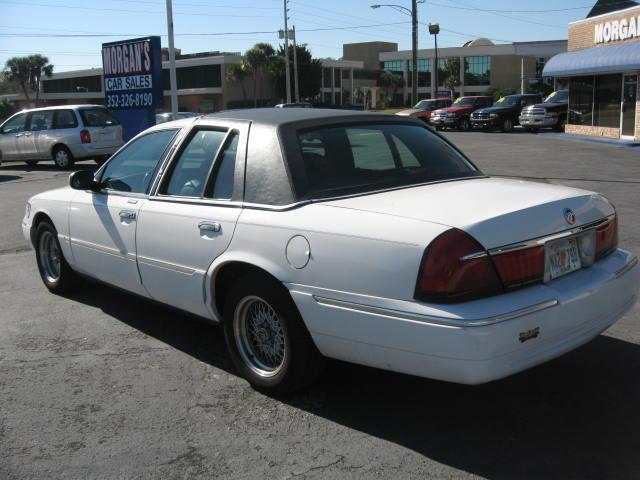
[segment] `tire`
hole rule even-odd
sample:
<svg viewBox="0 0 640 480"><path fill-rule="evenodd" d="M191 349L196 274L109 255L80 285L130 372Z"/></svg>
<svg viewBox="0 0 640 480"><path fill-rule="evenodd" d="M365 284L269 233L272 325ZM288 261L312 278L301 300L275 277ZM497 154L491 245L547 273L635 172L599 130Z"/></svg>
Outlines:
<svg viewBox="0 0 640 480"><path fill-rule="evenodd" d="M313 342L293 301L284 287L265 275L261 274L248 274L233 284L226 298L223 315L225 340L232 360L239 373L257 390L273 395L284 395L309 385L320 373L324 363L324 359ZM249 335L250 330L254 332L253 336Z"/></svg>
<svg viewBox="0 0 640 480"><path fill-rule="evenodd" d="M52 153L54 164L59 168L63 170L67 170L73 167L74 159L72 154L67 147L63 146L58 146L54 148Z"/></svg>
<svg viewBox="0 0 640 480"><path fill-rule="evenodd" d="M565 131L566 121L566 117L560 117L558 121L558 122L554 128L555 131L559 132L563 132Z"/></svg>
<svg viewBox="0 0 640 480"><path fill-rule="evenodd" d="M37 160L26 160L25 162L28 166L33 167L37 165L39 161Z"/></svg>
<svg viewBox="0 0 640 480"><path fill-rule="evenodd" d="M510 118L505 118L502 123L501 127L501 131L507 133L511 132L513 129L513 120Z"/></svg>
<svg viewBox="0 0 640 480"><path fill-rule="evenodd" d="M42 280L45 285L52 293L61 294L71 289L75 280L75 274L64 258L59 242L56 229L48 220L44 220L37 226L35 238L35 246L37 265Z"/></svg>
<svg viewBox="0 0 640 480"><path fill-rule="evenodd" d="M460 120L458 124L458 130L464 132L469 131L470 123L469 125L469 120L465 118L464 118Z"/></svg>
<svg viewBox="0 0 640 480"><path fill-rule="evenodd" d="M443 131L444 129L444 127L438 126L435 127L437 131Z"/></svg>

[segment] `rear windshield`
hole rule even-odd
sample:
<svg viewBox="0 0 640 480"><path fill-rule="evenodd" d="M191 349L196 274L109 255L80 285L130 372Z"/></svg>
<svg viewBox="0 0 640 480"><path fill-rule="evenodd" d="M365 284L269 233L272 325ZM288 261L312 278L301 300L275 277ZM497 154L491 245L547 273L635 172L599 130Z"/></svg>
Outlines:
<svg viewBox="0 0 640 480"><path fill-rule="evenodd" d="M105 109L103 108L96 108L94 109L84 109L80 110L80 114L83 120L84 125L88 127L101 127L114 125L118 125L120 122Z"/></svg>
<svg viewBox="0 0 640 480"><path fill-rule="evenodd" d="M422 183L482 175L472 164L446 142L425 127L399 124L365 124L307 130L297 133L305 179L294 180L296 191L302 197L315 198L366 192L382 189L414 185Z"/></svg>

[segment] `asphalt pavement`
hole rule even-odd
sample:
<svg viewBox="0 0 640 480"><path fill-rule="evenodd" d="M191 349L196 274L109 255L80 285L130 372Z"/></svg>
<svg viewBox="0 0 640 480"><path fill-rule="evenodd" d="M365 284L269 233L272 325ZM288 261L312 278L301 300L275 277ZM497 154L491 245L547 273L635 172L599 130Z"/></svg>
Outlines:
<svg viewBox="0 0 640 480"><path fill-rule="evenodd" d="M0 479L175 478L400 478L580 479L637 478L640 471L640 310L638 306L604 334L582 348L549 363L501 381L469 388L332 361L318 383L287 399L274 399L254 391L234 372L219 329L200 320L96 283L86 282L80 290L63 298L48 293L39 279L33 254L22 238L20 223L27 198L37 192L65 185L68 175L45 163L33 168L20 164L4 164L0 171ZM640 254L640 150L522 133L446 133L486 173L586 188L604 193L614 202L620 215L620 244Z"/></svg>

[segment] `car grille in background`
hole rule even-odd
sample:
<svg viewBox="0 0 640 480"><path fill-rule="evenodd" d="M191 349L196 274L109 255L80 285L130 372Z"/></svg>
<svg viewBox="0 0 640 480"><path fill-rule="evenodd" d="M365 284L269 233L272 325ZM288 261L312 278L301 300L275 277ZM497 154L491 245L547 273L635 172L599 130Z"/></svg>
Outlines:
<svg viewBox="0 0 640 480"><path fill-rule="evenodd" d="M489 113L485 113L484 112L480 113L473 113L472 116L473 119L479 119L483 120L485 119L489 119Z"/></svg>
<svg viewBox="0 0 640 480"><path fill-rule="evenodd" d="M537 107L539 108L530 108L523 112L524 114L529 115L544 115L546 114L546 110L543 108Z"/></svg>

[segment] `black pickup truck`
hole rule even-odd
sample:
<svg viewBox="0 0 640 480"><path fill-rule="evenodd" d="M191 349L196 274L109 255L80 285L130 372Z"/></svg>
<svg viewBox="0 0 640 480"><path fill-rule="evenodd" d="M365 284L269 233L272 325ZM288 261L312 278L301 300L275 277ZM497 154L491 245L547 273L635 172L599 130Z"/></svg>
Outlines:
<svg viewBox="0 0 640 480"><path fill-rule="evenodd" d="M534 132L541 128L552 128L558 131L563 131L567 121L568 106L569 94L569 90L560 90L550 94L543 102L531 106L524 109L520 117L520 123L526 130Z"/></svg>
<svg viewBox="0 0 640 480"><path fill-rule="evenodd" d="M542 97L538 94L517 94L503 97L496 101L491 107L478 110L471 115L471 123L474 128L485 129L489 129L498 128L504 132L510 132L514 126L518 125L520 115L523 109L527 107L542 102Z"/></svg>

